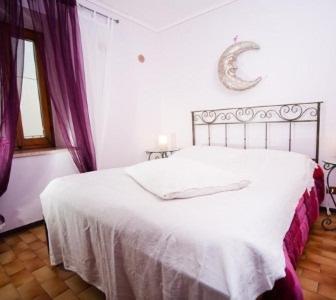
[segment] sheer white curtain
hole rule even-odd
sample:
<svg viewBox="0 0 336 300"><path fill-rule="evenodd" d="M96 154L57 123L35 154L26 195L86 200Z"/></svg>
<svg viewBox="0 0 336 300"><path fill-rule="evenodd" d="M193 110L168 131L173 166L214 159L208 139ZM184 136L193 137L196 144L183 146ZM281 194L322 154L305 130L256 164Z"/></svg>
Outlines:
<svg viewBox="0 0 336 300"><path fill-rule="evenodd" d="M111 78L112 62L113 30L114 23L113 20L101 14L83 7L79 6L79 17L83 51L87 93L92 128L96 151L98 169L104 167L102 159L104 148L104 142L108 137L108 120L111 110L111 98L113 82Z"/></svg>

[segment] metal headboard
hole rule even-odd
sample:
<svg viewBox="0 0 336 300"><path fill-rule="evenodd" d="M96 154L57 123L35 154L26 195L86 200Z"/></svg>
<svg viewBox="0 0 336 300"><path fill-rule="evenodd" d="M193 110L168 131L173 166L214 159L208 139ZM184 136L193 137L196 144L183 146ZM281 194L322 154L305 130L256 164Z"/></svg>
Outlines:
<svg viewBox="0 0 336 300"><path fill-rule="evenodd" d="M247 146L247 129L250 124L255 123L264 124L264 147L266 150L269 146L268 136L270 129L270 124L275 123L285 123L288 128L288 151L292 151L292 131L293 123L315 123L314 132L316 142L315 151L315 156L314 160L318 163L319 155L320 118L320 107L322 102L309 102L305 103L300 103L273 105L257 106L219 109L195 111L192 112L192 131L193 145L196 145L196 139L195 130L197 126L207 126L208 145L211 145L211 127L217 125L224 125L225 135L225 146L228 146L228 130L230 126L239 124L243 126L244 135L243 139L244 150Z"/></svg>

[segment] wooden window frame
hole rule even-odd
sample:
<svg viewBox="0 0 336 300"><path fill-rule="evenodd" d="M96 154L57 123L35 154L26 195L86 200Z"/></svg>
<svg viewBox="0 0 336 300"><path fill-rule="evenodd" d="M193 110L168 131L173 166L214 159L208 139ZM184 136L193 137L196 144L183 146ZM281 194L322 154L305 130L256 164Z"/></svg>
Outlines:
<svg viewBox="0 0 336 300"><path fill-rule="evenodd" d="M25 138L24 135L22 120L21 115L21 109L19 115L17 127L16 146L17 151L25 150L29 150L49 148L55 148L55 142L52 118L50 99L47 89L46 84L45 70L44 70L41 58L41 54L39 50L38 44L42 42L42 38L40 33L29 30L24 30L22 38L23 40L27 40L33 42L34 46L34 51L36 71L37 81L37 86L39 94L39 98L41 117L42 125L44 132L44 137L32 138Z"/></svg>

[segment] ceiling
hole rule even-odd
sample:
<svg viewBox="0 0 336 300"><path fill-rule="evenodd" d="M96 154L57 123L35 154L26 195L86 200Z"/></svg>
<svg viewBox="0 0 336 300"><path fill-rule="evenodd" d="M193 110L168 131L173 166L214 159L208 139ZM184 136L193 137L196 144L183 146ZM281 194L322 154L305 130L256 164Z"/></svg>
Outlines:
<svg viewBox="0 0 336 300"><path fill-rule="evenodd" d="M229 4L238 0L99 0L100 4L106 8L151 30L157 32L162 31L201 15Z"/></svg>

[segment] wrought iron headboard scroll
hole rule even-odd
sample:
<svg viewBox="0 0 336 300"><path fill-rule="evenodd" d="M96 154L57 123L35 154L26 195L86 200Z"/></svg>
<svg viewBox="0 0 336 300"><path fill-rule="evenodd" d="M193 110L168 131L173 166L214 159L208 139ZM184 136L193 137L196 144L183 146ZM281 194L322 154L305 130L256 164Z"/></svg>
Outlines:
<svg viewBox="0 0 336 300"><path fill-rule="evenodd" d="M288 151L292 151L292 131L293 123L310 123L312 122L316 124L314 132L316 142L315 151L315 156L314 160L318 162L319 156L320 117L320 107L322 102L309 102L305 103L301 103L285 104L265 106L256 106L218 109L195 111L192 112L192 131L193 145L196 145L196 139L195 130L197 126L207 126L208 145L211 145L211 126L220 125L224 125L225 129L225 146L228 146L228 125L238 124L243 125L244 135L244 142L243 140L244 150L247 146L247 128L249 124L256 123L265 124L265 129L264 133L265 141L264 147L266 150L269 146L268 142L269 128L269 124L276 123L284 123L288 124Z"/></svg>

